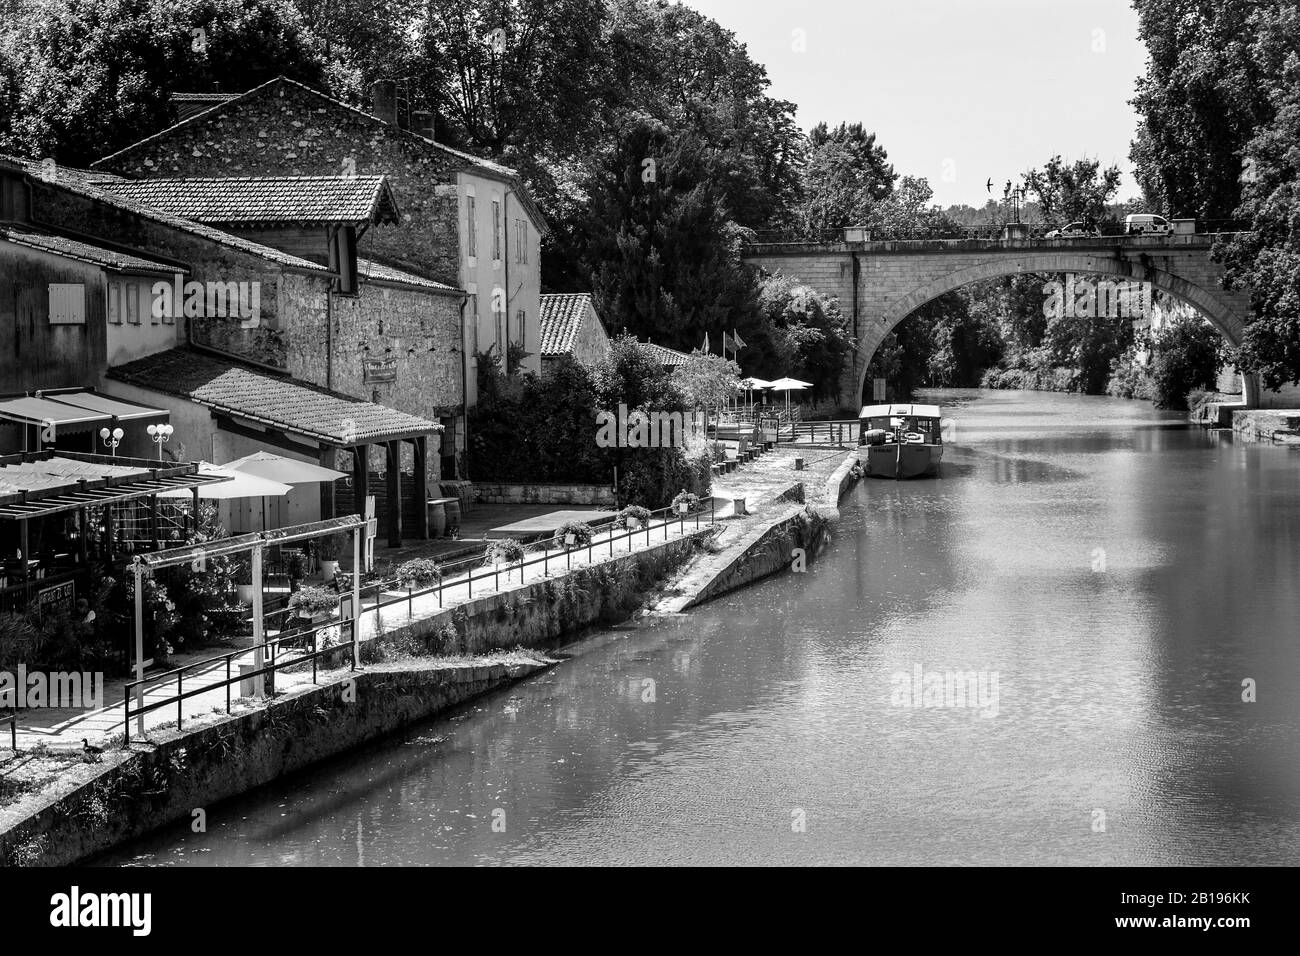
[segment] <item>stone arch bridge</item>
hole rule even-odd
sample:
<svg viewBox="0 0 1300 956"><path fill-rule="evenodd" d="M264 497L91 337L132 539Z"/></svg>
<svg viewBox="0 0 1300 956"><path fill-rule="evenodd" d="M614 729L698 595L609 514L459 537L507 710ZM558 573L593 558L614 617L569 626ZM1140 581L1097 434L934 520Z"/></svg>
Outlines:
<svg viewBox="0 0 1300 956"><path fill-rule="evenodd" d="M1071 273L1144 283L1198 309L1233 346L1240 344L1250 299L1245 291L1226 292L1221 286L1222 267L1211 259L1211 246L1226 234L1183 234L1159 236L1115 236L1061 239L1030 238L759 243L748 247L744 260L769 272L780 272L838 298L856 342L853 365L841 384L841 395L862 399L867 367L878 346L892 329L924 303L972 282L1024 272ZM1255 376L1243 375L1243 397L1248 407L1258 407L1261 389Z"/></svg>

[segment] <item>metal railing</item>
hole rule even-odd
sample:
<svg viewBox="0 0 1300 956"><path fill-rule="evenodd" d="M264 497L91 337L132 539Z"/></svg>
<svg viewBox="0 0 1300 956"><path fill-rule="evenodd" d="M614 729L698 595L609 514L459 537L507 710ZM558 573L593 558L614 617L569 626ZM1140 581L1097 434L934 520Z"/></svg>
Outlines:
<svg viewBox="0 0 1300 956"><path fill-rule="evenodd" d="M896 230L866 230L866 242L952 241L973 239L1002 240L1008 222L987 222L961 225L955 228L922 232L903 232ZM827 228L810 230L787 229L754 231L745 241L746 246L780 244L820 244L846 242L846 228ZM1195 225L1195 235L1213 235L1249 231L1252 222L1242 219L1198 219ZM1028 238L1041 239L1049 232L1063 228L1067 223L1034 222L1013 224L1027 233ZM1123 221L1096 224L1103 238L1142 238L1148 234L1127 232ZM1088 235L1068 238L1087 239Z"/></svg>
<svg viewBox="0 0 1300 956"><path fill-rule="evenodd" d="M814 444L821 435L829 443L841 445L846 444L855 444L860 424L858 420L829 420L825 421L807 421L792 423L792 441L797 442L806 441Z"/></svg>
<svg viewBox="0 0 1300 956"><path fill-rule="evenodd" d="M346 622L329 621L309 629L279 636L252 647L229 652L144 678L127 682L124 687L124 744L130 745L130 721L152 711L175 705L177 709L177 729L183 729L184 700L224 688L226 692L225 711L231 713L231 687L236 683L275 673L281 669L310 662L312 666L312 683L316 684L318 677L317 661L322 657L352 650L359 640L358 617ZM226 666L224 679L184 689L184 675L222 663ZM251 654L256 655L259 650L269 653L269 663L231 675L233 660ZM320 648L318 639L321 631L334 626L348 627L351 639ZM160 686L174 678L176 682L176 692L163 699L145 703L144 696L150 690L146 685ZM300 642L306 638L310 643L310 650L286 659L280 659L276 652L281 645ZM132 709L133 697L138 695L141 705ZM349 657L355 662L355 654Z"/></svg>
<svg viewBox="0 0 1300 956"><path fill-rule="evenodd" d="M449 588L467 587L467 597L472 600L474 582L492 578L492 590L500 590L500 578L504 572L508 584L512 571L517 570L522 584L526 567L542 565L544 578L550 575L549 564L563 561L565 570L571 569L573 556L587 551L588 563L594 563L596 552L608 546L608 557L614 557L617 543L628 541L627 553L632 553L635 540L644 534L647 548L661 529L666 542L674 524L684 537L692 515L696 532L707 512L710 527L717 521L713 498L709 499L707 511L703 506L687 512L673 511L671 507L652 511L644 526L613 534L622 518L614 516L591 523L593 537L585 544L563 542L561 532L525 545L525 557L517 561L485 566L483 557L470 558L439 567L440 579L435 583L418 590L394 578L360 585L361 605L348 622L330 621L293 633L281 634L260 644L261 649L271 649L271 663L236 675L230 674L233 660L257 651L258 646L240 649L127 683L124 688L124 738L129 746L131 719L165 707L177 707L177 727L182 728L184 700L225 687L226 691L226 712L230 713L232 684L310 661L313 684L317 681L317 659L358 645L362 616L406 603L410 620L413 616L414 599L436 593L439 608L445 607L444 592ZM225 678L186 690L184 681L187 674L225 662ZM350 640L318 649L316 641L321 630L350 623ZM275 650L279 645L303 640L309 634L312 649L287 660L277 660ZM173 679L176 683L175 692L164 698L145 703L146 684L155 689ZM400 588L407 592L385 600L382 595ZM611 533L606 541L596 541L595 536L607 529ZM142 704L133 708L132 699L138 687ZM466 572L450 578L446 571L464 567ZM275 616L295 609L286 607L263 617ZM530 558L527 551L541 546L542 550ZM560 544L559 553L552 553L551 544ZM367 593L374 601L367 605Z"/></svg>

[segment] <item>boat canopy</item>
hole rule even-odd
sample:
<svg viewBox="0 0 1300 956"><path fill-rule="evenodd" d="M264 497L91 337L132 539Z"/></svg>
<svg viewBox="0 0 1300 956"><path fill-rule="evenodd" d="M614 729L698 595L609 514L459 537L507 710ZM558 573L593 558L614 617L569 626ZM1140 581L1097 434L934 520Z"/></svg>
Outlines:
<svg viewBox="0 0 1300 956"><path fill-rule="evenodd" d="M940 418L941 414L939 406L935 405L913 404L881 404L883 405L864 406L858 418L863 419L882 417L897 417Z"/></svg>

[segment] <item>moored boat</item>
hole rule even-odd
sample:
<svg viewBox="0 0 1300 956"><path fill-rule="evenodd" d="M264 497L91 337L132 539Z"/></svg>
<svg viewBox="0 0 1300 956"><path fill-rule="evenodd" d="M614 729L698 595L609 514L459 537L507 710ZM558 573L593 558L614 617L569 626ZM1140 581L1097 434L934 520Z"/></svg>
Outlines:
<svg viewBox="0 0 1300 956"><path fill-rule="evenodd" d="M896 404L864 406L860 413L860 444L865 452L860 457L867 475L899 479L935 475L943 454L940 408L934 405Z"/></svg>

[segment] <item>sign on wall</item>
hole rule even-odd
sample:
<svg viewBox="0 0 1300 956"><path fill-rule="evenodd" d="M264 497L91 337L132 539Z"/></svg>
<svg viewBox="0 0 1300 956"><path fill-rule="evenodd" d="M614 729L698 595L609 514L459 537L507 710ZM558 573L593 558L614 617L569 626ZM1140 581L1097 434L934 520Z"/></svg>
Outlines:
<svg viewBox="0 0 1300 956"><path fill-rule="evenodd" d="M69 581L40 590L38 597L38 614L43 619L48 614L53 613L70 612L75 605L75 582Z"/></svg>
<svg viewBox="0 0 1300 956"><path fill-rule="evenodd" d="M397 360L393 358L363 359L363 381L368 384L375 383L390 383L395 382L397 371Z"/></svg>

